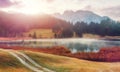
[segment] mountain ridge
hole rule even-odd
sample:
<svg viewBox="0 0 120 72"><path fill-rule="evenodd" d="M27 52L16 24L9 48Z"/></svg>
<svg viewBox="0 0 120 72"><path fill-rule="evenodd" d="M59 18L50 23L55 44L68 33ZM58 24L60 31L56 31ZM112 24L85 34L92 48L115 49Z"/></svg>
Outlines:
<svg viewBox="0 0 120 72"><path fill-rule="evenodd" d="M88 24L92 22L99 23L103 20L110 19L108 16L101 16L91 11L80 10L76 11L75 11L70 10L66 11L62 14L57 13L53 14L54 17L64 20L68 22L74 23L75 24L77 22L83 22L81 21L88 23Z"/></svg>

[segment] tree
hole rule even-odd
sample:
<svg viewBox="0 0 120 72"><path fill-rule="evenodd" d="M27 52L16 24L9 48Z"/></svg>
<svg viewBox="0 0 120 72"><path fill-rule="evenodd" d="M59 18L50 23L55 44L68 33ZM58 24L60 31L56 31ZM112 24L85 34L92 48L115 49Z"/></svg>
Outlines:
<svg viewBox="0 0 120 72"><path fill-rule="evenodd" d="M54 37L57 38L65 38L72 37L74 32L73 31L73 25L71 23L63 21L62 23L64 24L59 24L59 23L55 25L52 29L53 33L54 33Z"/></svg>
<svg viewBox="0 0 120 72"><path fill-rule="evenodd" d="M30 34L27 36L32 37L32 35Z"/></svg>
<svg viewBox="0 0 120 72"><path fill-rule="evenodd" d="M74 30L75 32L78 37L82 37L83 35L83 33L87 33L87 24L83 22L79 23L81 22L77 22L74 26Z"/></svg>
<svg viewBox="0 0 120 72"><path fill-rule="evenodd" d="M64 29L62 32L62 37L65 38L73 37L73 30L71 29Z"/></svg>
<svg viewBox="0 0 120 72"><path fill-rule="evenodd" d="M35 40L37 37L36 32L34 32L33 37Z"/></svg>

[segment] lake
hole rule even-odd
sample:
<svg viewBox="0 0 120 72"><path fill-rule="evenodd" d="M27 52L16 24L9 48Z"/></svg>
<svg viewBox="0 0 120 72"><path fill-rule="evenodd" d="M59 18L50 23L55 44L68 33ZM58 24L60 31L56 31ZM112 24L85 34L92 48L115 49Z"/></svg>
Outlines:
<svg viewBox="0 0 120 72"><path fill-rule="evenodd" d="M69 39L37 39L23 40L19 40L5 41L0 41L0 44L4 45L13 46L22 46L29 47L38 48L36 47L44 48L48 47L49 48L53 46L64 46L70 49L73 53L78 52L97 52L101 49L99 48L105 47L109 47L120 46L120 41L118 40L114 41L110 40L104 40L92 39L78 38L69 38L71 39L67 38Z"/></svg>

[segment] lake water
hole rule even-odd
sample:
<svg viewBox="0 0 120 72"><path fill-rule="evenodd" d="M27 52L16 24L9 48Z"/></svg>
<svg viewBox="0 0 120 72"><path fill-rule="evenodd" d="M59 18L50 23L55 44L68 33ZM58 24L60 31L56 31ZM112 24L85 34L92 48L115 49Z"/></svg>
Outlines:
<svg viewBox="0 0 120 72"><path fill-rule="evenodd" d="M94 39L89 39L79 38L76 38L72 39L39 39L25 40L21 40L7 41L0 41L0 44L5 44L9 46L23 46L36 48L38 47L43 48L55 46L64 46L68 48L73 52L97 52L101 49L99 48L105 47L109 47L120 46L120 42L119 40L117 41L100 40Z"/></svg>

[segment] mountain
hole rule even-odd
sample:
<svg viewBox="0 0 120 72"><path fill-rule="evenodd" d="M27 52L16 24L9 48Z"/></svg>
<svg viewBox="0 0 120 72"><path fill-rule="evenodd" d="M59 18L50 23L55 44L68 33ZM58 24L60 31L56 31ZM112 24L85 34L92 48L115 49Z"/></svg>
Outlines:
<svg viewBox="0 0 120 72"><path fill-rule="evenodd" d="M99 23L103 20L110 18L106 16L103 16L103 17L96 14L90 11L87 11L79 10L75 12L73 11L66 11L62 14L57 13L53 14L54 17L64 20L68 22L74 23L83 21L87 23L93 22L98 23Z"/></svg>

